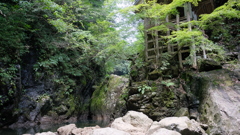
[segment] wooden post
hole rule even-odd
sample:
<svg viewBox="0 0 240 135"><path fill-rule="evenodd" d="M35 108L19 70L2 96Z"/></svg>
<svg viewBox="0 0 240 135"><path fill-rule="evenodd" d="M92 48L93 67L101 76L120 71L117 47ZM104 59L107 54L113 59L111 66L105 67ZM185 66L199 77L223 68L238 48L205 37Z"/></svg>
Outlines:
<svg viewBox="0 0 240 135"><path fill-rule="evenodd" d="M168 42L168 52L171 52L171 46ZM167 14L166 21L167 22L169 22L169 16ZM167 31L167 36L171 35L170 34L170 30Z"/></svg>
<svg viewBox="0 0 240 135"><path fill-rule="evenodd" d="M145 51L144 49L145 53L145 60L147 63L148 59L148 39L146 25L144 28L145 44ZM144 23L147 23L147 21L150 21L145 18L144 21Z"/></svg>
<svg viewBox="0 0 240 135"><path fill-rule="evenodd" d="M212 12L215 8L214 5L214 1L212 0L210 0L212 8Z"/></svg>
<svg viewBox="0 0 240 135"><path fill-rule="evenodd" d="M179 65L181 69L183 69L182 58L182 54L180 50L182 48L179 46L179 42L177 42L178 49L178 53ZM180 22L179 17L180 19L179 14L177 14L176 17L177 31L179 31L180 30L179 25Z"/></svg>
<svg viewBox="0 0 240 135"><path fill-rule="evenodd" d="M240 63L240 51L238 54L238 60Z"/></svg>
<svg viewBox="0 0 240 135"><path fill-rule="evenodd" d="M193 65L192 65L195 69L197 67L196 52L195 53L196 49L195 44L193 43L191 43L190 47L191 45L191 51L193 52L192 57L192 59ZM187 6L187 21L190 22L191 20L191 3L188 2L186 8ZM192 31L192 28L191 23L188 23L188 30L191 31Z"/></svg>
<svg viewBox="0 0 240 135"><path fill-rule="evenodd" d="M203 57L205 59L207 59L206 50L205 49L205 45L204 44L202 45Z"/></svg>
<svg viewBox="0 0 240 135"><path fill-rule="evenodd" d="M207 59L206 51L204 47L202 50L203 50L203 58L206 59Z"/></svg>
<svg viewBox="0 0 240 135"><path fill-rule="evenodd" d="M156 44L155 48L156 58L156 63L159 64L159 59L160 55L159 50L159 43L158 36L158 32L159 31L155 30L155 46ZM157 22L158 20L155 21L155 26L159 25L158 24Z"/></svg>

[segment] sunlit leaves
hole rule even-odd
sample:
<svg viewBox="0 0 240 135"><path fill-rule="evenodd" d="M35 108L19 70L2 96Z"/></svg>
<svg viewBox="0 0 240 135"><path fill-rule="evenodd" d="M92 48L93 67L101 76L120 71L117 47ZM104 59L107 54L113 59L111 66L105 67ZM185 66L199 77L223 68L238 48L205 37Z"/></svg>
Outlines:
<svg viewBox="0 0 240 135"><path fill-rule="evenodd" d="M68 32L66 31L72 28L72 26L68 24L61 19L56 19L58 20L49 20L50 23L54 26L55 26L55 27L59 32L63 33L64 32Z"/></svg>
<svg viewBox="0 0 240 135"><path fill-rule="evenodd" d="M202 24L201 26L204 28L208 27L209 23L215 23L213 22L220 23L224 21L224 19L229 18L227 19L236 18L240 18L240 7L239 3L233 1L229 1L229 2L221 6L216 9L210 14L205 14L201 15L200 22L201 20Z"/></svg>
<svg viewBox="0 0 240 135"><path fill-rule="evenodd" d="M150 0L144 3L129 7L122 10L122 12L128 12L133 11L137 12L140 16L145 17L161 19L165 19L167 15L176 14L179 12L175 9L178 7L183 7L184 5L184 3L189 2L196 6L197 6L199 1L202 1L200 0L173 0L170 4L156 3L156 1L154 0Z"/></svg>
<svg viewBox="0 0 240 135"><path fill-rule="evenodd" d="M173 31L170 36L167 36L167 37L169 40L169 42L176 43L178 42L179 45L183 45L190 44L191 41L196 39L195 38L195 37L199 37L202 36L202 32L200 31L188 31L188 29L184 29L180 31ZM197 43L196 41L195 43Z"/></svg>

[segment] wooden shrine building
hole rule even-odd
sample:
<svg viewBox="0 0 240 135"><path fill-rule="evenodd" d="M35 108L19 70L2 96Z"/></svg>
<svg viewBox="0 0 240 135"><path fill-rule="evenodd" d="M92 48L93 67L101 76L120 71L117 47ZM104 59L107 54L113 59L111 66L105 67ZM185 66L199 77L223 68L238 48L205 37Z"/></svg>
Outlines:
<svg viewBox="0 0 240 135"><path fill-rule="evenodd" d="M145 55L146 61L152 60L156 60L156 62L161 61L162 54L166 52L171 53L169 54L174 53L178 56L179 65L182 69L183 67L183 63L186 57L190 55L190 49L195 46L194 45L190 46L191 45L187 45L180 47L177 43L175 44L165 44L167 43L166 39L161 38L161 36L166 36L171 34L171 27L167 32L157 31L149 31L147 30L151 28L157 26L162 23L158 22L160 21L153 20L150 18L144 18L144 22L145 46ZM185 3L183 7L181 7L177 8L177 9L179 13L175 16L171 16L171 17L167 16L165 20L161 20L163 21L175 24L175 25L179 26L181 23L186 22L193 20L197 20L199 16L199 15L203 14L210 13L214 10L214 5L213 0L202 0L196 7L189 3ZM165 3L167 4L172 2L172 0L157 0L157 3ZM135 6L144 2L144 0L136 0L134 4ZM188 30L191 32L192 28L191 24L188 24ZM195 55L195 60L193 60L193 67L196 67L196 57ZM179 27L176 28L179 30Z"/></svg>

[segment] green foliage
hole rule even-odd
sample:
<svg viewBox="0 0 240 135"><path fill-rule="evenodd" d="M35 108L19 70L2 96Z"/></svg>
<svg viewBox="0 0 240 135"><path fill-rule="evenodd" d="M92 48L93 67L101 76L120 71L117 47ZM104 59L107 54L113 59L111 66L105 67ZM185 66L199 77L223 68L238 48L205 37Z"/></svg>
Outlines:
<svg viewBox="0 0 240 135"><path fill-rule="evenodd" d="M167 15L173 15L177 14L177 12L176 8L179 7L181 7L185 4L183 3L189 2L196 6L197 6L199 1L202 1L200 0L173 0L170 4L156 3L156 0L150 0L141 4L139 4L135 6L130 7L123 10L121 11L125 12L134 11L138 12L140 11L139 15L142 17L144 17L156 19L165 19Z"/></svg>
<svg viewBox="0 0 240 135"><path fill-rule="evenodd" d="M122 93L119 99L121 100L119 101L123 101L125 103L127 98L128 98L129 95L128 94L127 88L123 93L123 95Z"/></svg>
<svg viewBox="0 0 240 135"><path fill-rule="evenodd" d="M161 59L161 65L159 67L155 67L161 69L162 70L166 70L170 64L169 61L171 57L172 56L168 53L164 53L160 56L162 56Z"/></svg>
<svg viewBox="0 0 240 135"><path fill-rule="evenodd" d="M49 21L51 25L52 23L53 27L54 25L55 27L58 31L59 32L63 33L66 32L67 32L67 30L72 28L72 26L67 24L67 23L60 19L56 19L58 20L51 20Z"/></svg>
<svg viewBox="0 0 240 135"><path fill-rule="evenodd" d="M130 69L130 62L125 60L123 60L123 61L116 65L115 65L114 69L114 73L117 72L119 72L124 75L128 74Z"/></svg>
<svg viewBox="0 0 240 135"><path fill-rule="evenodd" d="M214 10L211 14L207 14L201 15L200 21L199 22L199 26L203 29L207 31L210 31L209 37L212 41L217 42L218 42L218 44L229 50L230 50L234 49L237 44L239 44L239 34L240 22L239 24L240 16L240 7L239 2L238 2L234 0L229 0L228 2Z"/></svg>
<svg viewBox="0 0 240 135"><path fill-rule="evenodd" d="M55 83L54 91L58 92L62 94L62 98L67 97L70 99L73 94L79 93L79 87L87 86L107 74L112 72L117 64L128 57L126 43L119 35L119 31L115 29L112 18L106 16L112 11L102 8L104 1L80 0L45 0L23 1L15 0L17 1L5 2L0 2L0 25L5 27L0 27L0 54L1 58L0 63L0 83L1 89L0 93L1 105L9 101L9 97L14 95L16 88L16 79L18 71L16 65L24 66L30 63L24 63L30 53L37 57L32 61L36 64L33 65L34 75L36 81L44 81L48 79ZM69 114L71 114L75 107L73 106L70 110ZM71 104L76 104L71 101ZM8 95L6 97L6 90Z"/></svg>
<svg viewBox="0 0 240 135"><path fill-rule="evenodd" d="M43 94L37 97L36 102L43 102L51 97L50 96L50 95L46 93Z"/></svg>
<svg viewBox="0 0 240 135"><path fill-rule="evenodd" d="M69 98L68 102L69 108L67 113L66 114L68 117L72 115L76 110L75 108L77 107L78 103L76 103L76 100L74 96L72 95L70 95Z"/></svg>
<svg viewBox="0 0 240 135"><path fill-rule="evenodd" d="M0 3L0 8L2 13L0 16L0 25L5 27L0 27L0 46L1 44L0 51L0 55L1 59L0 64L0 80L4 82L9 81L13 78L17 69L16 70L15 64L18 64L21 60L21 56L27 52L28 52L28 48L26 44L24 44L24 43L27 38L25 31L27 31L28 30L30 26L26 23L26 15L23 14L27 11L21 10L16 6L12 6L4 3Z"/></svg>
<svg viewBox="0 0 240 135"><path fill-rule="evenodd" d="M233 49L238 43L239 34L238 29L240 26L238 22L240 14L239 8L239 3L235 0L229 0L225 5L221 6L214 10L211 14L207 14L201 15L199 21L192 21L184 23L179 26L175 24L171 23L167 23L160 20L165 20L167 16L173 16L178 13L177 8L179 7L183 7L186 2L189 2L195 6L202 0L174 0L169 3L156 3L156 0L151 0L125 9L121 12L128 12L135 11L140 17L150 19L152 24L158 22L158 26L153 27L147 30L148 32L155 31L160 31L164 33L171 28L172 32L170 36L161 36L169 41L164 45L171 44L177 44L181 47L186 46L190 46L191 50L191 57L193 57L195 53L200 53L203 51L207 51L207 57L220 61L225 59L225 55L224 49ZM156 67L161 68L166 69L168 62L171 58L161 58L161 61L167 60ZM191 32L187 29L188 25L194 26ZM205 30L208 32L211 31L209 39L206 35ZM189 58L187 64L192 64L193 60ZM191 48L193 44L195 47ZM177 27L180 30L176 30ZM162 57L165 54L161 54ZM213 42L218 42L218 44Z"/></svg>
<svg viewBox="0 0 240 135"><path fill-rule="evenodd" d="M144 94L147 90L151 90L152 88L151 87L146 85L143 85L138 87L138 91L142 94Z"/></svg>
<svg viewBox="0 0 240 135"><path fill-rule="evenodd" d="M175 83L170 80L165 80L160 83L168 87L173 86L175 86Z"/></svg>
<svg viewBox="0 0 240 135"><path fill-rule="evenodd" d="M96 88L92 96L91 103L91 105L90 106L92 111L99 111L105 108L103 108L104 106L104 100L106 97L107 88L105 83L104 82L102 83L98 86L94 87Z"/></svg>
<svg viewBox="0 0 240 135"><path fill-rule="evenodd" d="M223 22L226 18L230 19L235 18L240 18L240 13L239 8L240 10L240 6L239 2L238 2L234 0L229 0L228 2L221 6L217 8L210 14L205 14L201 15L201 16L200 20L202 24L201 26L205 28L210 27L212 27L214 25L223 23Z"/></svg>
<svg viewBox="0 0 240 135"><path fill-rule="evenodd" d="M204 50L208 52L208 57L214 59L218 61L224 60L225 59L224 54L225 53L223 48L222 47L218 45L213 43L212 41L207 39L201 31L197 29L193 29L192 31L188 31L187 29L183 29L179 31L173 31L171 35L166 37L167 39L168 37L168 43L178 43L179 46L182 47L187 45L190 46L193 44L196 46L195 50L191 49L191 55L196 52L201 52ZM188 64L192 64L191 60L189 59L190 60L188 63Z"/></svg>

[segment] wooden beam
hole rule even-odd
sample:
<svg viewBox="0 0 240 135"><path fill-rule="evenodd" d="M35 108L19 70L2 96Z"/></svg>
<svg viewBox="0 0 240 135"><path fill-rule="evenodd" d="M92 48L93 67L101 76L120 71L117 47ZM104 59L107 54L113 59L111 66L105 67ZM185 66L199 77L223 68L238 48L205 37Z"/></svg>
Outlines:
<svg viewBox="0 0 240 135"><path fill-rule="evenodd" d="M151 56L148 56L147 59L150 59L155 58L155 55Z"/></svg>
<svg viewBox="0 0 240 135"><path fill-rule="evenodd" d="M145 45L145 50L144 48L145 56L145 61L148 61L148 51L147 53L148 47L148 42L147 29L148 28L144 27L144 31ZM145 21L147 21L146 17L144 20L144 23L148 23Z"/></svg>
<svg viewBox="0 0 240 135"><path fill-rule="evenodd" d="M159 40L158 36L158 32L159 31L155 30L155 46L156 58L156 62L158 65L159 61L160 53L158 47L159 49L159 43L158 38ZM158 26L158 20L155 20L155 26Z"/></svg>
<svg viewBox="0 0 240 135"><path fill-rule="evenodd" d="M212 11L215 9L214 2L213 0L210 0L212 7Z"/></svg>
<svg viewBox="0 0 240 135"><path fill-rule="evenodd" d="M179 45L179 41L177 44L178 48L178 54L179 64L180 68L183 69L182 58L182 52L179 51L181 49ZM179 27L181 27L179 25L180 21L179 14L176 15L177 31L181 30L180 29Z"/></svg>
<svg viewBox="0 0 240 135"><path fill-rule="evenodd" d="M190 49L186 50L182 50L179 52L183 53L190 52Z"/></svg>
<svg viewBox="0 0 240 135"><path fill-rule="evenodd" d="M205 48L205 44L202 44L203 57L205 59L207 59L207 56ZM202 43L204 43L203 41Z"/></svg>
<svg viewBox="0 0 240 135"><path fill-rule="evenodd" d="M167 46L160 46L156 48L147 49L147 51L155 51L153 50L158 49L162 50L167 48Z"/></svg>
<svg viewBox="0 0 240 135"><path fill-rule="evenodd" d="M194 43L191 43L191 51L193 51L192 58L193 65L191 65L195 68L197 68L196 51L195 53L196 48ZM191 3L189 2L185 3L188 5L186 6L187 8L186 12L187 10L187 21L190 22L191 20ZM192 31L192 27L191 23L188 23L188 30L191 31Z"/></svg>
<svg viewBox="0 0 240 135"><path fill-rule="evenodd" d="M171 52L171 46L172 45L168 44L168 52ZM169 16L167 15L166 20L167 24L169 21ZM171 35L170 34L170 28L167 32L167 36Z"/></svg>

